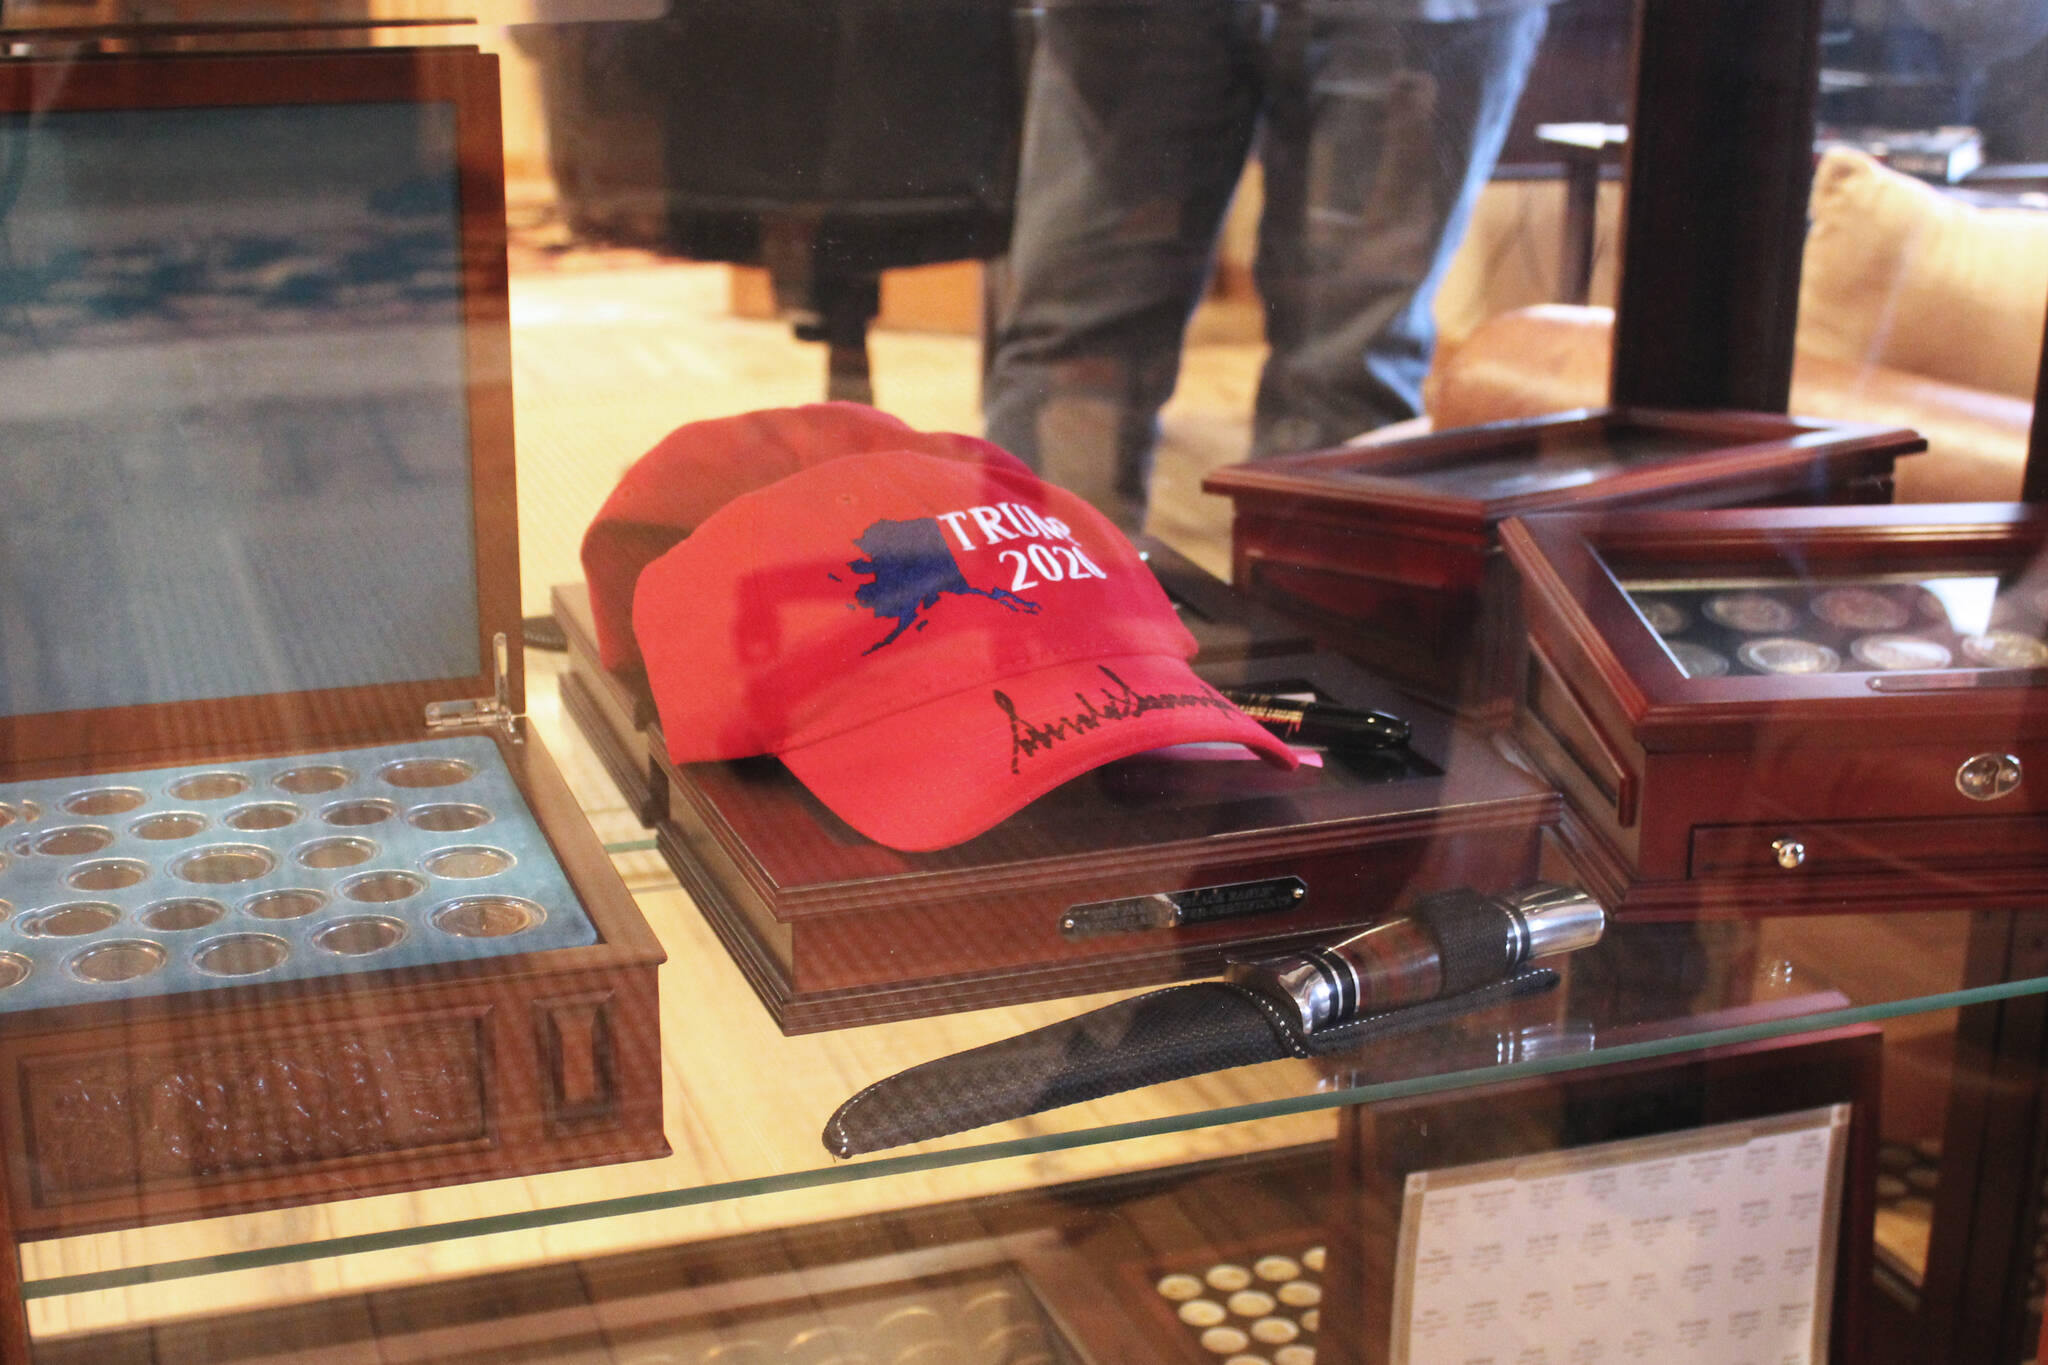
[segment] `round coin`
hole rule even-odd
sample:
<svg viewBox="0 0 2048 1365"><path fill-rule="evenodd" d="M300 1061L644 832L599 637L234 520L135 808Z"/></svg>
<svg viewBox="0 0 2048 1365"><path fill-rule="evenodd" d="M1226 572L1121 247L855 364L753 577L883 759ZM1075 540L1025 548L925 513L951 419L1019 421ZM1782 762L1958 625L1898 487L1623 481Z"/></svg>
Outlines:
<svg viewBox="0 0 2048 1365"><path fill-rule="evenodd" d="M1203 1332L1201 1342L1205 1349L1217 1355L1228 1355L1243 1351L1250 1343L1250 1339L1244 1331L1232 1326L1215 1326Z"/></svg>
<svg viewBox="0 0 2048 1365"><path fill-rule="evenodd" d="M1277 1297L1282 1303L1292 1307L1311 1307L1320 1303L1323 1294L1320 1286L1305 1280L1297 1280L1281 1286L1277 1291Z"/></svg>
<svg viewBox="0 0 2048 1365"><path fill-rule="evenodd" d="M1212 1300L1198 1298L1182 1303L1176 1313L1184 1323L1196 1327L1212 1327L1225 1321L1228 1316L1227 1310L1220 1304Z"/></svg>
<svg viewBox="0 0 2048 1365"><path fill-rule="evenodd" d="M1271 1313L1275 1306L1275 1299L1270 1295L1260 1290L1248 1289L1233 1293L1227 1301L1227 1306L1233 1314L1250 1318L1259 1318Z"/></svg>
<svg viewBox="0 0 2048 1365"><path fill-rule="evenodd" d="M1934 670L1947 668L1952 661L1951 651L1938 642L1909 634L1888 633L1862 636L1851 643L1850 652L1856 660L1869 667L1886 670Z"/></svg>
<svg viewBox="0 0 2048 1365"><path fill-rule="evenodd" d="M1202 1291L1201 1281L1192 1275L1184 1273L1173 1273L1164 1276L1157 1282L1156 1289L1163 1297L1176 1302L1184 1302L1198 1297Z"/></svg>
<svg viewBox="0 0 2048 1365"><path fill-rule="evenodd" d="M1910 609L1895 596L1875 589L1860 587L1842 587L1823 591L1813 599L1812 609L1819 618L1844 629L1863 631L1893 631L1904 627L1910 619Z"/></svg>
<svg viewBox="0 0 2048 1365"><path fill-rule="evenodd" d="M1791 629L1797 623L1797 614L1791 606L1777 598L1754 592L1723 593L1709 599L1702 609L1709 618L1726 627L1747 634L1770 634Z"/></svg>
<svg viewBox="0 0 2048 1365"><path fill-rule="evenodd" d="M1715 651L1687 640L1667 641L1667 647L1684 674L1690 678L1711 678L1725 675L1731 666L1727 657Z"/></svg>
<svg viewBox="0 0 2048 1365"><path fill-rule="evenodd" d="M1647 624L1659 635L1668 637L1684 631L1691 622L1687 612L1675 603L1659 598L1639 598L1634 602Z"/></svg>
<svg viewBox="0 0 2048 1365"><path fill-rule="evenodd" d="M1316 1358L1315 1348L1309 1346L1296 1344L1281 1347L1274 1355L1275 1365L1314 1365Z"/></svg>
<svg viewBox="0 0 2048 1365"><path fill-rule="evenodd" d="M1227 1293L1243 1289L1251 1285L1252 1273L1243 1266L1230 1263L1220 1263L1209 1268L1204 1277L1210 1287Z"/></svg>
<svg viewBox="0 0 2048 1365"><path fill-rule="evenodd" d="M1320 1244L1307 1249L1301 1258L1304 1265L1310 1271L1320 1273L1324 1267L1326 1256L1326 1249Z"/></svg>
<svg viewBox="0 0 2048 1365"><path fill-rule="evenodd" d="M1252 1336L1262 1343L1270 1345L1283 1344L1295 1340L1300 1334L1300 1328L1292 1321L1279 1317L1267 1317L1254 1322L1250 1329Z"/></svg>
<svg viewBox="0 0 2048 1365"><path fill-rule="evenodd" d="M2048 665L2048 645L2034 637L2014 631L2001 629L1966 637L1960 642L1964 654L1974 662L1990 667L2011 668L2028 668Z"/></svg>
<svg viewBox="0 0 2048 1365"><path fill-rule="evenodd" d="M1833 672L1839 667L1841 657L1832 649L1816 643L1789 637L1771 637L1746 642L1737 650L1737 658L1746 667L1759 672L1778 674L1811 674Z"/></svg>

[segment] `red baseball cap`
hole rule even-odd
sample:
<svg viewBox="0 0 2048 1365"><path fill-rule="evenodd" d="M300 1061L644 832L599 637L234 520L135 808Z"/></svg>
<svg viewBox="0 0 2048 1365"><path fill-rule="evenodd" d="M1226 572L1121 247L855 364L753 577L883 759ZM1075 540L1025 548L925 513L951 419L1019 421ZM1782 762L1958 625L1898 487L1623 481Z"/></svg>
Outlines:
<svg viewBox="0 0 2048 1365"><path fill-rule="evenodd" d="M1235 741L1285 769L1297 765L1294 752L1199 679L1187 665L1197 646L1136 550L1109 521L1078 497L1040 481L1010 458L971 461L900 452L854 455L809 468L728 503L640 574L632 618L671 757L678 764L775 753L819 800L862 834L900 850L937 850L977 835L1053 788L1099 765L1146 750L1190 742Z"/></svg>
<svg viewBox="0 0 2048 1365"><path fill-rule="evenodd" d="M872 407L844 401L758 411L683 424L660 440L627 470L585 533L581 551L601 661L606 669L625 670L640 663L630 624L633 588L642 570L732 498L810 466L864 451L914 450L952 458L1015 460L1000 448L978 438L954 433L922 432Z"/></svg>

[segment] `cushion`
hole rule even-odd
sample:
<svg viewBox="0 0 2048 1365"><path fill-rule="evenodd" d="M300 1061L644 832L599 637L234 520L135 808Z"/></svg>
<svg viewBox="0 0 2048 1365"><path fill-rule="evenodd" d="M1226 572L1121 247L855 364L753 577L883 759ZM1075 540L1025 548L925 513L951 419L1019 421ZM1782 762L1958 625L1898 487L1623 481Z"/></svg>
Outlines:
<svg viewBox="0 0 2048 1365"><path fill-rule="evenodd" d="M1863 153L1837 147L1824 154L1816 170L1810 204L1811 224L1804 252L1797 345L1801 353L1854 364L1873 364L2027 399L2033 398L2048 306L2048 211L1974 206L1925 183L1889 170Z"/></svg>

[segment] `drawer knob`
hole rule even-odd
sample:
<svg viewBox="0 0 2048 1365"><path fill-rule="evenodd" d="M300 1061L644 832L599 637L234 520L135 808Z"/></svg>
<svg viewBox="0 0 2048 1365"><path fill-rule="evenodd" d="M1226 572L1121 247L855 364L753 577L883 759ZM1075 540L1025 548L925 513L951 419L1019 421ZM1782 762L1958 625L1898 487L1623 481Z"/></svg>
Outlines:
<svg viewBox="0 0 2048 1365"><path fill-rule="evenodd" d="M1807 853L1806 846L1799 840L1788 838L1774 839L1771 846L1776 861L1780 867L1786 870L1796 869L1803 865Z"/></svg>
<svg viewBox="0 0 2048 1365"><path fill-rule="evenodd" d="M2019 758L2008 754L1980 754L1965 761L1957 770L1955 782L1959 791L1968 798L1979 801L1991 801L2007 795L2022 784L2022 767Z"/></svg>

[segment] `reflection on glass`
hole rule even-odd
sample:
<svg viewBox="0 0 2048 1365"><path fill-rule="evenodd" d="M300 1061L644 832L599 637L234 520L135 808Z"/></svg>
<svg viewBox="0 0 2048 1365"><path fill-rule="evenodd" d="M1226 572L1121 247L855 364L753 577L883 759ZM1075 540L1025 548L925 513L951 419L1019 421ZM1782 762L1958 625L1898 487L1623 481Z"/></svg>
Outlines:
<svg viewBox="0 0 2048 1365"><path fill-rule="evenodd" d="M0 118L0 572L17 607L0 615L0 716L463 676L477 671L466 364L457 219L454 108L433 103L42 111Z"/></svg>

